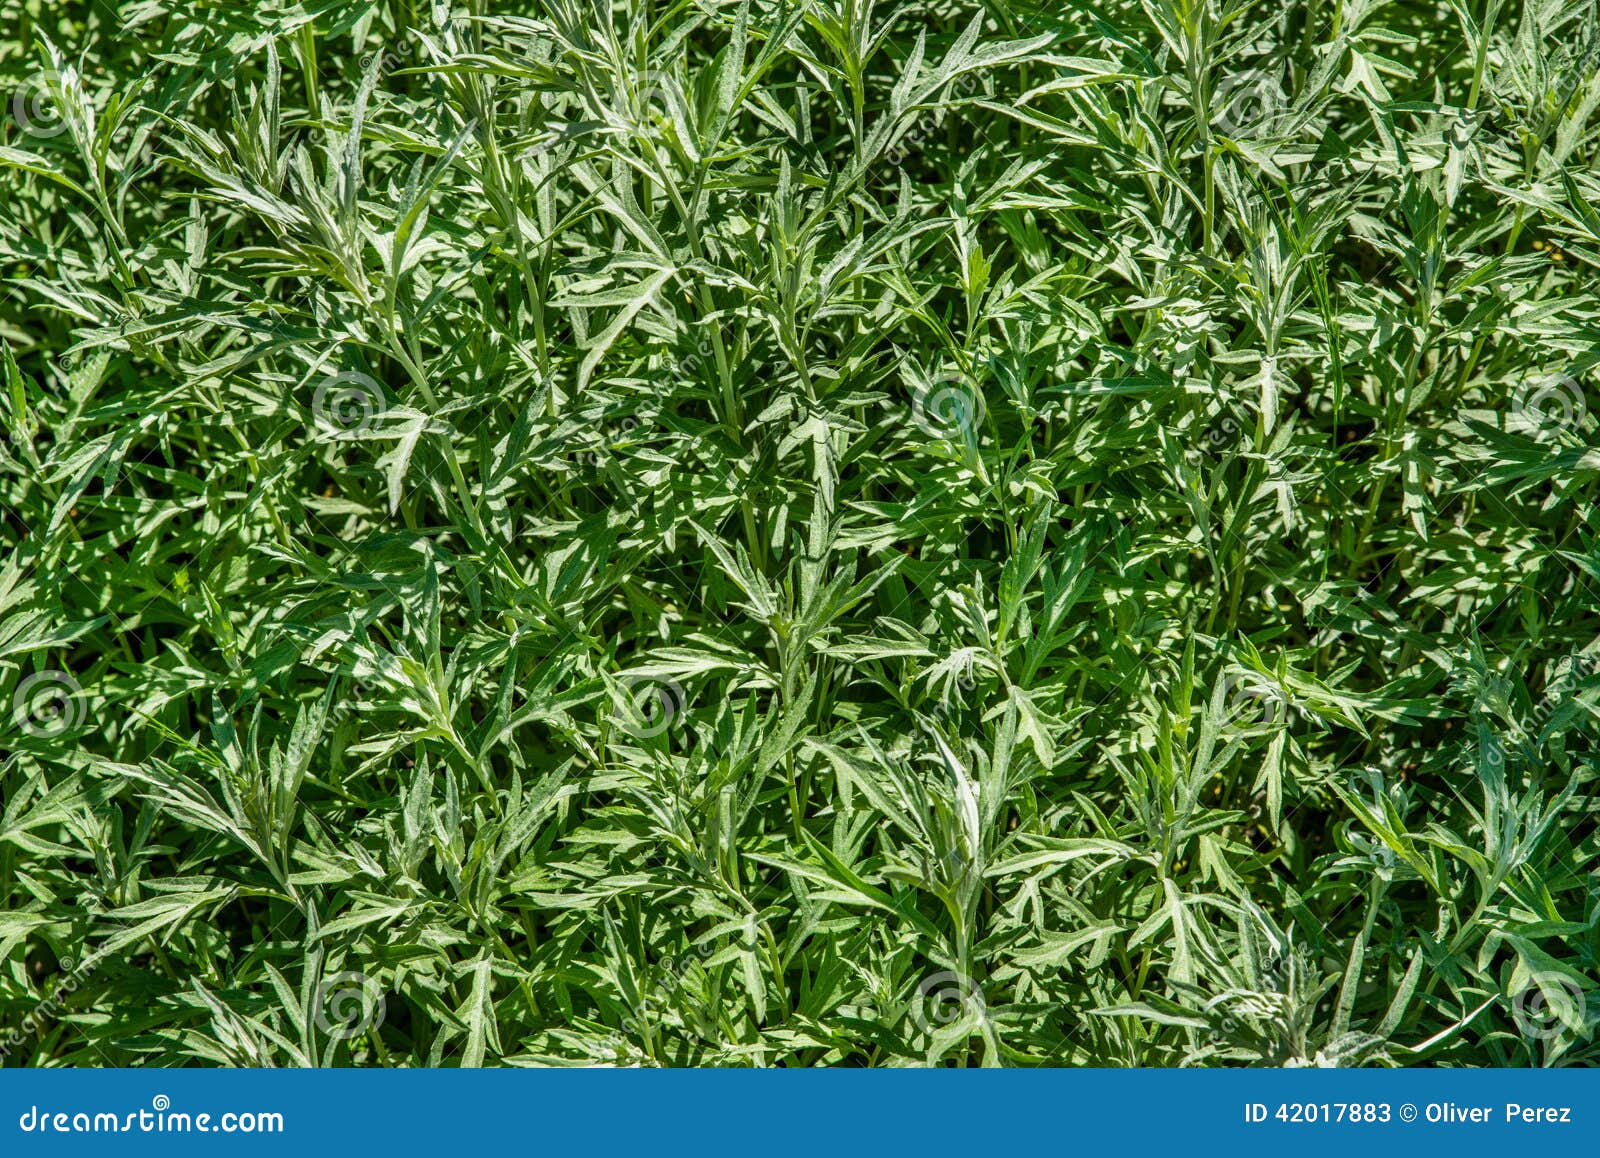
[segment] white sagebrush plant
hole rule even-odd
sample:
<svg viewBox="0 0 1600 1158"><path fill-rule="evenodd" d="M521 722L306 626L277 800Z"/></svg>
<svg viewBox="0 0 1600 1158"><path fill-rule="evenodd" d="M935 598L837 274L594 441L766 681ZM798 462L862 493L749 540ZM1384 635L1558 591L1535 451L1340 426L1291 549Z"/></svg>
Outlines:
<svg viewBox="0 0 1600 1158"><path fill-rule="evenodd" d="M1600 24L1584 5L1117 0L1084 14L1034 0L775 0L267 3L101 5L15 0L0 45L6 100L0 229L0 1050L9 1065L1559 1065L1600 1061L1595 732L1600 575L1594 266L1600 263Z"/></svg>

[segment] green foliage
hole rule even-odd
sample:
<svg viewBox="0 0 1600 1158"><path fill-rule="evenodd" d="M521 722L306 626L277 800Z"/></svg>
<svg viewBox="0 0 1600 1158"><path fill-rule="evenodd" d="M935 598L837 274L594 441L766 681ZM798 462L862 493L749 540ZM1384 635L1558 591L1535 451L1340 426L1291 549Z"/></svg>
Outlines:
<svg viewBox="0 0 1600 1158"><path fill-rule="evenodd" d="M8 1064L1541 1065L1600 1061L1595 719L1600 703L1600 442L1592 384L1600 357L1600 20L1593 5L1550 0L1107 0L439 0L6 3L0 318L0 1039Z"/></svg>

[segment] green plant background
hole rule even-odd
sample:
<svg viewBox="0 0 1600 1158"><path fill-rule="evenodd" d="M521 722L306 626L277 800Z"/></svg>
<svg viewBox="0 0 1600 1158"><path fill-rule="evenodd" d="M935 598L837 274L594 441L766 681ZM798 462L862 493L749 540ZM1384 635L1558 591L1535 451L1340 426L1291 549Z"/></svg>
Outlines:
<svg viewBox="0 0 1600 1158"><path fill-rule="evenodd" d="M5 0L0 220L0 1046L9 1065L787 1065L1580 1064L1597 1060L1595 747L1600 639L1597 426L1600 36L1594 5L1532 0L1048 0L609 0L107 3Z"/></svg>

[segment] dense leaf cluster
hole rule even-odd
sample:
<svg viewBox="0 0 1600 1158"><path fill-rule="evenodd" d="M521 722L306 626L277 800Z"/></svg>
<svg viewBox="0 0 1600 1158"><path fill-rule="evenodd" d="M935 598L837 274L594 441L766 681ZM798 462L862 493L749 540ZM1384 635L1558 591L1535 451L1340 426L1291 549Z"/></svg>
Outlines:
<svg viewBox="0 0 1600 1158"><path fill-rule="evenodd" d="M1570 1064L1598 1058L1595 710L1600 706L1600 396L1592 389L1600 353L1600 25L1593 5L1562 0L455 0L222 0L207 5L6 0L0 56L7 116L0 152L0 1039L8 1064Z"/></svg>

